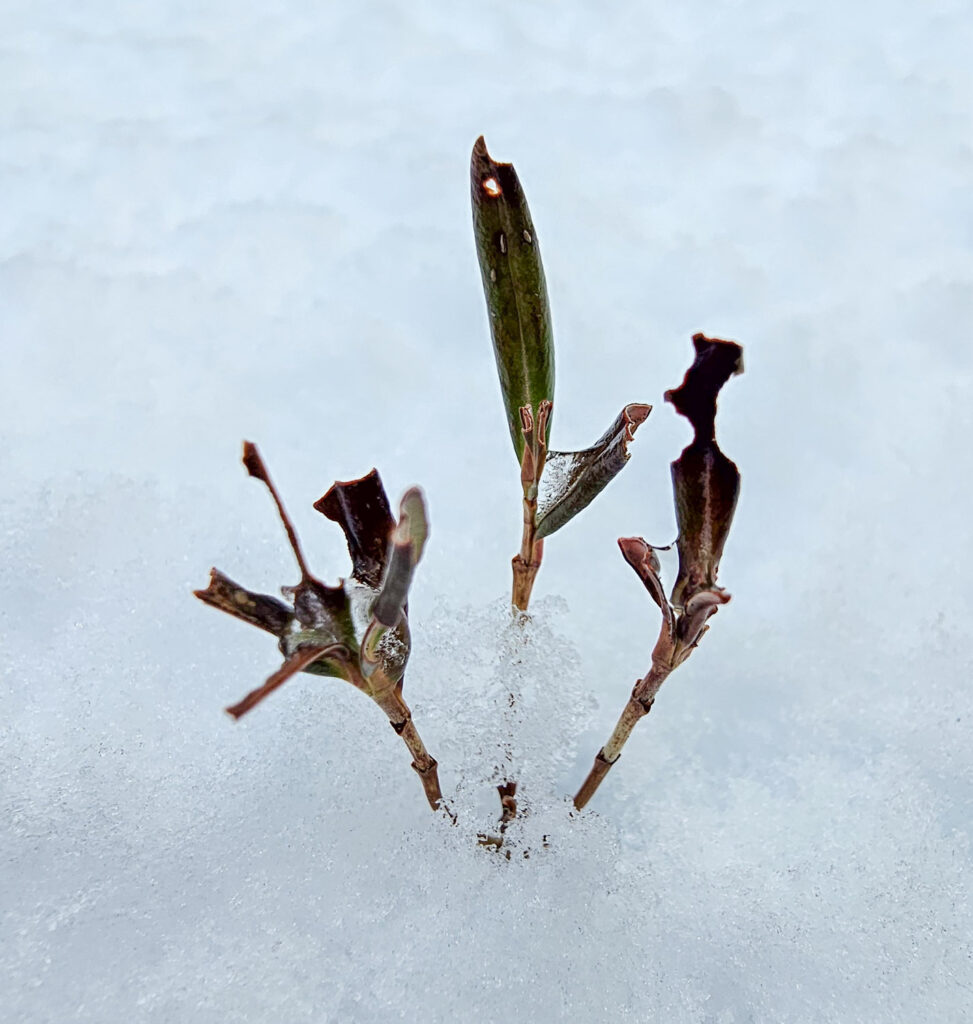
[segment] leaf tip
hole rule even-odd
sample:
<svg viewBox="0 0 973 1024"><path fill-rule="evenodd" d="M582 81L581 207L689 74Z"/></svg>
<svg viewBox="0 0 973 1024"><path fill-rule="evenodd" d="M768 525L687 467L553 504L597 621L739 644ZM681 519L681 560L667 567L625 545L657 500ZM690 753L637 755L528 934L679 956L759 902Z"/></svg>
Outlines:
<svg viewBox="0 0 973 1024"><path fill-rule="evenodd" d="M630 562L636 561L640 561L647 551L651 552L651 548L643 538L639 537L622 537L617 539L617 543L625 559Z"/></svg>
<svg viewBox="0 0 973 1024"><path fill-rule="evenodd" d="M417 485L406 490L400 501L400 519L394 530L392 538L395 545L411 545L413 564L417 563L421 557L429 532L427 511L423 492Z"/></svg>
<svg viewBox="0 0 973 1024"><path fill-rule="evenodd" d="M253 442L248 441L244 441L243 446L243 450L242 461L250 476L261 480L267 482L267 472L261 456L257 447Z"/></svg>
<svg viewBox="0 0 973 1024"><path fill-rule="evenodd" d="M623 409L625 429L625 442L631 442L634 438L635 432L649 416L653 407L647 404L639 403L631 403ZM626 448L626 457L630 456Z"/></svg>
<svg viewBox="0 0 973 1024"><path fill-rule="evenodd" d="M484 137L480 135L474 144L471 156L470 174L475 203L487 199L496 199L503 195L507 175L512 172L512 165L498 162L492 158L487 148Z"/></svg>

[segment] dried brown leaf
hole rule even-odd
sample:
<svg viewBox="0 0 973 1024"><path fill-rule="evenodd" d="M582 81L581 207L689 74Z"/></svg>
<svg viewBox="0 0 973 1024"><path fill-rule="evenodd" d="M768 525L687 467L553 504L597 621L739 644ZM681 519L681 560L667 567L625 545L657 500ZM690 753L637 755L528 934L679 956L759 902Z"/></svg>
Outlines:
<svg viewBox="0 0 973 1024"><path fill-rule="evenodd" d="M339 525L344 533L353 565L352 576L358 581L375 588L380 586L386 568L390 536L395 525L386 493L377 470L373 469L361 479L336 483L314 504L315 509Z"/></svg>

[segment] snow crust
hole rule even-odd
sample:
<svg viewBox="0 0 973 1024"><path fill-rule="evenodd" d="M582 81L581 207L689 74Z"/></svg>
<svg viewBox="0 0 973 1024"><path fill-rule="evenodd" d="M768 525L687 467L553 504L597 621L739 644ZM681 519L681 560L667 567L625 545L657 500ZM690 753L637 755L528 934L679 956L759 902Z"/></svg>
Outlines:
<svg viewBox="0 0 973 1024"><path fill-rule="evenodd" d="M964 3L550 3L118 4L12 0L4 14L0 247L3 371L0 375L0 758L0 987L4 1020L15 1022L382 1022L386 1021L961 1022L973 1018L970 810L973 805L970 596L971 268L971 12ZM393 502L413 482L426 489L432 535L411 596L413 651L404 689L459 823L429 813L403 746L373 705L340 681L301 676L236 725L220 712L278 666L274 640L192 600L212 564L267 594L298 578L268 497L238 464L242 438L258 441L317 572L331 584L350 570L340 531L310 508L331 482L380 468ZM519 485L497 389L469 222L466 160L481 131L497 158L515 161L531 203L551 291L558 347L556 447L581 448L627 401L654 403L625 470L588 510L548 541L530 623L512 624L505 601L520 533ZM719 443L742 469L742 496L719 580L734 595L691 660L671 678L588 810L576 815L569 801L648 661L659 613L617 552L615 537L639 534L660 545L675 536L668 470L690 433L660 397L683 378L695 330L741 341L748 369L720 397ZM506 834L510 860L477 844L500 814L495 785L512 773L527 812Z"/></svg>

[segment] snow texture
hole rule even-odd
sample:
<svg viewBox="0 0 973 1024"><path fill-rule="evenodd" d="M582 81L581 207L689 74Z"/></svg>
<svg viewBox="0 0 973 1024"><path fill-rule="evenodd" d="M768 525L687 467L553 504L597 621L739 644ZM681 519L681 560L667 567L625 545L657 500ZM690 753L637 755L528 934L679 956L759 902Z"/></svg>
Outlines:
<svg viewBox="0 0 973 1024"><path fill-rule="evenodd" d="M973 781L969 590L973 168L973 15L965 2L520 3L226 3L9 0L4 9L0 247L2 519L0 745L0 997L5 1022L195 1024L406 1021L937 1022L973 1019L970 815ZM268 594L298 578L267 494L238 464L242 439L258 441L319 575L332 583L349 569L341 532L310 508L330 483L380 467L393 503L413 482L424 486L433 531L410 598L414 650L404 689L460 824L430 814L404 748L373 705L344 683L301 675L237 725L221 712L278 666L272 639L192 600L212 565ZM514 160L528 193L545 260L558 340L557 447L580 448L629 401L655 404L623 473L585 513L549 541L528 626L511 624L505 599L520 534L519 483L497 387L470 226L466 161L481 131L497 158ZM688 664L671 678L587 811L572 815L569 801L647 662L659 613L615 548L619 535L668 544L674 535L668 464L690 438L687 425L660 401L691 363L694 331L742 341L748 369L721 396L719 442L743 473L742 497L719 579L734 596ZM509 830L509 861L475 842L498 818L497 779L517 776L529 814Z"/></svg>

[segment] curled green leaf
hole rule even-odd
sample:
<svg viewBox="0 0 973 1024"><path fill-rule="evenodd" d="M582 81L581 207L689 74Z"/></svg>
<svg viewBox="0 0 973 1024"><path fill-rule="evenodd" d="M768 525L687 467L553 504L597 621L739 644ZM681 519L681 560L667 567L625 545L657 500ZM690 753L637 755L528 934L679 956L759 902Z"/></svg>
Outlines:
<svg viewBox="0 0 973 1024"><path fill-rule="evenodd" d="M373 617L386 626L394 626L404 610L415 569L422 555L428 534L428 525L422 493L418 488L412 488L403 497L400 504L400 517L392 535L388 565L382 587L373 609Z"/></svg>
<svg viewBox="0 0 973 1024"><path fill-rule="evenodd" d="M361 644L361 664L366 678L371 677L379 665L383 664L386 676L395 682L401 677L408 655L408 637L406 620L408 596L416 566L421 558L428 534L428 525L423 497L419 488L412 488L403 497L400 504L400 517L392 535L387 568L381 589L372 607L371 620ZM398 635L392 632L398 628Z"/></svg>
<svg viewBox="0 0 973 1024"><path fill-rule="evenodd" d="M652 411L650 405L632 403L624 408L603 436L592 447L576 452L548 451L538 491L536 519L536 535L540 540L556 531L586 507L594 498L620 471L630 458L629 445L636 431Z"/></svg>
<svg viewBox="0 0 973 1024"><path fill-rule="evenodd" d="M510 434L519 463L525 447L519 409L527 405L535 415L542 400L554 400L554 352L552 324L544 272L534 227L522 186L512 164L495 162L489 155L482 135L473 146L470 171L471 196L475 242L490 322L493 345Z"/></svg>

